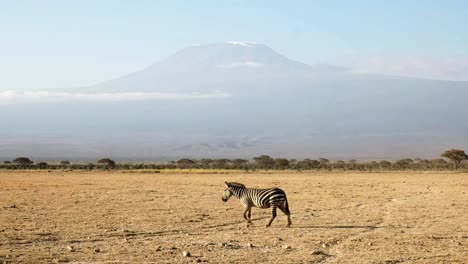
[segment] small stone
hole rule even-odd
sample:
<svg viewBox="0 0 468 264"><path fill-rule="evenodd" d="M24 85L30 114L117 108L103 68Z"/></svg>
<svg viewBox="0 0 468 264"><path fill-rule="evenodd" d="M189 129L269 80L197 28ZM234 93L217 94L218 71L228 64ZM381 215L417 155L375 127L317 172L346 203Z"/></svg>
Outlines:
<svg viewBox="0 0 468 264"><path fill-rule="evenodd" d="M195 261L199 263L203 261L201 259L197 259L197 260Z"/></svg>
<svg viewBox="0 0 468 264"><path fill-rule="evenodd" d="M322 251L318 250L313 250L311 253L311 255L324 255L326 254Z"/></svg>
<svg viewBox="0 0 468 264"><path fill-rule="evenodd" d="M247 247L252 248L253 247L252 243L248 242L250 243L247 243Z"/></svg>
<svg viewBox="0 0 468 264"><path fill-rule="evenodd" d="M278 242L279 241L283 241L284 240L280 237L277 237Z"/></svg>
<svg viewBox="0 0 468 264"><path fill-rule="evenodd" d="M371 242L368 243L369 247L370 246L374 244Z"/></svg>
<svg viewBox="0 0 468 264"><path fill-rule="evenodd" d="M60 257L55 259L52 261L55 263L66 263L70 261L68 258L64 257Z"/></svg>
<svg viewBox="0 0 468 264"><path fill-rule="evenodd" d="M328 245L325 243L323 245L322 243L322 248L327 248Z"/></svg>
<svg viewBox="0 0 468 264"><path fill-rule="evenodd" d="M161 251L162 250L161 246L157 246L155 249L155 251Z"/></svg>
<svg viewBox="0 0 468 264"><path fill-rule="evenodd" d="M192 254L188 251L183 251L182 255L183 253L183 256L188 257L192 256L190 255Z"/></svg>
<svg viewBox="0 0 468 264"><path fill-rule="evenodd" d="M292 248L288 245L283 245L282 248L285 249L289 249Z"/></svg>
<svg viewBox="0 0 468 264"><path fill-rule="evenodd" d="M75 251L75 248L74 247L69 245L70 246L67 246L68 251L73 252Z"/></svg>
<svg viewBox="0 0 468 264"><path fill-rule="evenodd" d="M93 251L97 253L101 252L100 248L97 248Z"/></svg>

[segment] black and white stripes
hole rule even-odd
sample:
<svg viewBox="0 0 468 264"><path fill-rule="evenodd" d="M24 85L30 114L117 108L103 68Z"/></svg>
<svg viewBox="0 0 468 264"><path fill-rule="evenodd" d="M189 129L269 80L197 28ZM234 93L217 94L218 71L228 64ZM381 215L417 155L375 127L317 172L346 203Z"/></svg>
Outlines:
<svg viewBox="0 0 468 264"><path fill-rule="evenodd" d="M227 188L224 191L222 199L225 203L232 196L237 197L243 206L244 204L244 217L247 221L248 224L251 223L251 207L266 208L272 208L272 217L267 225L268 228L276 217L276 209L279 208L282 212L288 216L288 223L287 227L291 226L291 221L287 198L285 192L279 188L257 189L251 189L242 184L234 182L225 182Z"/></svg>

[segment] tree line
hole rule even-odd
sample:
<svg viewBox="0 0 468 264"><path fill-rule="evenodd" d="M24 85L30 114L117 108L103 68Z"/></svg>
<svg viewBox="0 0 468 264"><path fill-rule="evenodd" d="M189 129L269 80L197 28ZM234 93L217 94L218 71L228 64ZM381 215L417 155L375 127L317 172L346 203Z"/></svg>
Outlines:
<svg viewBox="0 0 468 264"><path fill-rule="evenodd" d="M255 157L251 160L243 159L195 159L183 158L175 161L152 163L140 163L118 162L108 158L101 159L94 162L72 162L65 160L56 163L36 162L27 157L19 157L11 161L5 161L0 165L0 169L37 169L54 170L58 169L81 170L91 170L100 169L108 170L112 169L125 170L151 169L155 170L170 169L218 169L251 171L260 170L350 170L364 171L387 170L449 170L468 169L468 156L463 150L451 149L441 154L441 158L429 159L412 158L407 158L395 161L389 161L385 160L377 161L368 161L360 162L356 160L339 160L331 161L327 158L295 160L297 159L275 158L265 155Z"/></svg>

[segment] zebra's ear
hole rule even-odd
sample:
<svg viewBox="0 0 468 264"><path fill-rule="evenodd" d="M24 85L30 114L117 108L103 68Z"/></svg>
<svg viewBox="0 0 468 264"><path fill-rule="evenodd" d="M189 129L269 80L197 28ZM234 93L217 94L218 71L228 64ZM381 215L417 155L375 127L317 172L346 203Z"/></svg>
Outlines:
<svg viewBox="0 0 468 264"><path fill-rule="evenodd" d="M226 180L225 183L226 187L229 187L228 182Z"/></svg>

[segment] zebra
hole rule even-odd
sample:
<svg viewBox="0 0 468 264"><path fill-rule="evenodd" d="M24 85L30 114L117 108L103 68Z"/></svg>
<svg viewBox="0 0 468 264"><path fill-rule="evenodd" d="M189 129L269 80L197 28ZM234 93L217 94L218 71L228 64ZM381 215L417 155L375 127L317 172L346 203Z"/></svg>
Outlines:
<svg viewBox="0 0 468 264"><path fill-rule="evenodd" d="M243 214L244 218L247 222L247 227L251 222L251 208L256 207L264 209L272 207L272 217L266 227L270 227L277 214L275 209L279 208L288 218L288 222L287 227L290 227L292 223L286 195L284 191L278 188L258 189L253 189L247 188L244 184L233 182L225 182L226 188L223 193L222 201L227 202L231 196L237 197L245 209Z"/></svg>

